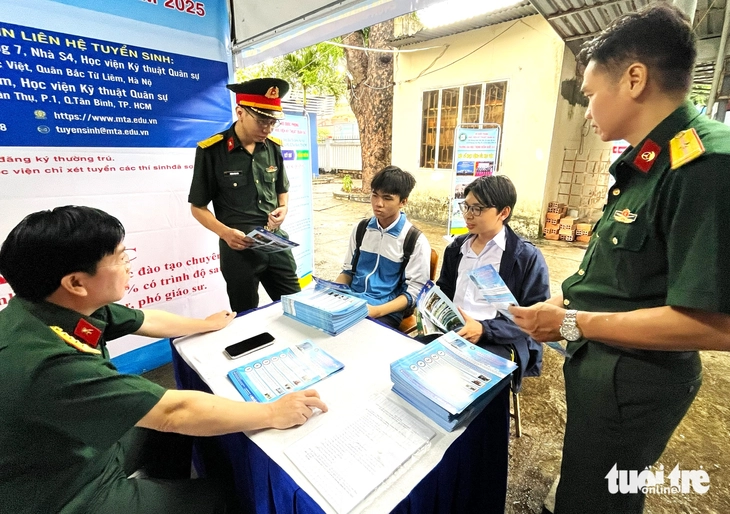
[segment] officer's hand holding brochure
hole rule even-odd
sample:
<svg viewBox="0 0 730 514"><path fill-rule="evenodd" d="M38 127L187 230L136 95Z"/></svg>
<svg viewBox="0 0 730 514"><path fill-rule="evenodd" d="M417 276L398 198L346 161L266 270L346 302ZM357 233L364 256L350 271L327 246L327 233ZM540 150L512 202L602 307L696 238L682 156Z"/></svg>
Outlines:
<svg viewBox="0 0 730 514"><path fill-rule="evenodd" d="M445 333L455 329L457 331L465 325L465 320L451 300L443 293L439 287L429 280L424 286L420 292L417 301L417 323L419 334L422 335Z"/></svg>
<svg viewBox="0 0 730 514"><path fill-rule="evenodd" d="M492 264L487 265L473 270L467 273L470 279L476 284L482 297L489 303L494 305L499 313L512 321L513 317L508 310L509 305L519 305L514 296Z"/></svg>
<svg viewBox="0 0 730 514"><path fill-rule="evenodd" d="M299 344L291 346L252 361L229 372L228 376L245 401L251 401L263 403L273 401L288 393L305 389L334 373L344 368L344 364L339 361L310 341L306 340Z"/></svg>
<svg viewBox="0 0 730 514"><path fill-rule="evenodd" d="M477 286L483 298L490 303L495 305L498 312L511 321L513 321L513 317L508 310L509 305L519 305L516 299L492 264L487 265L468 272L468 276ZM565 348L558 342L547 342L546 344L563 355L565 355Z"/></svg>
<svg viewBox="0 0 730 514"><path fill-rule="evenodd" d="M258 227L245 235L255 241L247 248L259 251L269 253L277 252L287 250L299 246L299 244L276 234L262 227Z"/></svg>

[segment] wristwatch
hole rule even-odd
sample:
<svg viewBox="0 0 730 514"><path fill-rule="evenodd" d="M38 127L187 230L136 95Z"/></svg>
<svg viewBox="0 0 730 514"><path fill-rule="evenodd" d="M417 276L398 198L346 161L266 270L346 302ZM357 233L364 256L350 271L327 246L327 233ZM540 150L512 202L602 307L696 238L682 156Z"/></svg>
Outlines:
<svg viewBox="0 0 730 514"><path fill-rule="evenodd" d="M565 316L560 328L560 334L566 341L573 342L581 339L583 334L577 324L576 316L578 311L576 310L566 310Z"/></svg>

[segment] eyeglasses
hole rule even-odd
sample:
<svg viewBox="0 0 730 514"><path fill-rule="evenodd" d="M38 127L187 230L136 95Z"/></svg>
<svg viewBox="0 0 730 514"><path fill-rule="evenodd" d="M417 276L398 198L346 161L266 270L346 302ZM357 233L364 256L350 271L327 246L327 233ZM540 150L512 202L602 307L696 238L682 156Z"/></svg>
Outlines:
<svg viewBox="0 0 730 514"><path fill-rule="evenodd" d="M109 264L98 266L99 267L106 267L125 266L125 267L130 265L130 263L136 259L136 248L131 248L125 250L120 256L119 261L113 264Z"/></svg>
<svg viewBox="0 0 730 514"><path fill-rule="evenodd" d="M489 209L494 206L469 205L467 205L465 201L458 204L463 216L467 216L467 214L471 212L474 217L479 217L484 211Z"/></svg>
<svg viewBox="0 0 730 514"><path fill-rule="evenodd" d="M281 120L269 119L265 119L254 115L246 109L245 112L255 120L258 124L260 128L265 129L274 129L279 126Z"/></svg>

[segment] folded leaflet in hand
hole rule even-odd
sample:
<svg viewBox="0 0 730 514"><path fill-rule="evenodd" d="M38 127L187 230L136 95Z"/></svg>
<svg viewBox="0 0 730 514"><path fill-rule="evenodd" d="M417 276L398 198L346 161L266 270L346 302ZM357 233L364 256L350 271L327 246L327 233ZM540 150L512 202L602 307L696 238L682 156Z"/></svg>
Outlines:
<svg viewBox="0 0 730 514"><path fill-rule="evenodd" d="M254 241L249 248L258 251L268 253L278 252L290 249L300 245L299 244L276 234L262 227L258 227L245 235Z"/></svg>
<svg viewBox="0 0 730 514"><path fill-rule="evenodd" d="M468 342L454 332L448 332L420 349L390 364L393 385L392 390L447 431L451 431L461 426L478 414L503 388L509 385L512 373L518 368L516 364Z"/></svg>
<svg viewBox="0 0 730 514"><path fill-rule="evenodd" d="M461 329L465 324L465 320L454 304L443 292L439 287L429 280L423 287L419 293L417 300L417 322L418 330L420 335L438 334Z"/></svg>

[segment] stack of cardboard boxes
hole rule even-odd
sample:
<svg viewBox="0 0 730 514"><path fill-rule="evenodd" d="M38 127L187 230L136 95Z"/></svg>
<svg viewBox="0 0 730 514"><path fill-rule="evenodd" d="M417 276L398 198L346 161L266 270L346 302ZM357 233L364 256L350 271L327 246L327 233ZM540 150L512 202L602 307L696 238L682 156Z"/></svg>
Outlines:
<svg viewBox="0 0 730 514"><path fill-rule="evenodd" d="M557 202L550 202L546 216L543 233L544 238L550 240L559 240L569 242L589 242L592 232L592 224L584 222L576 217L567 215L568 210L565 204Z"/></svg>

